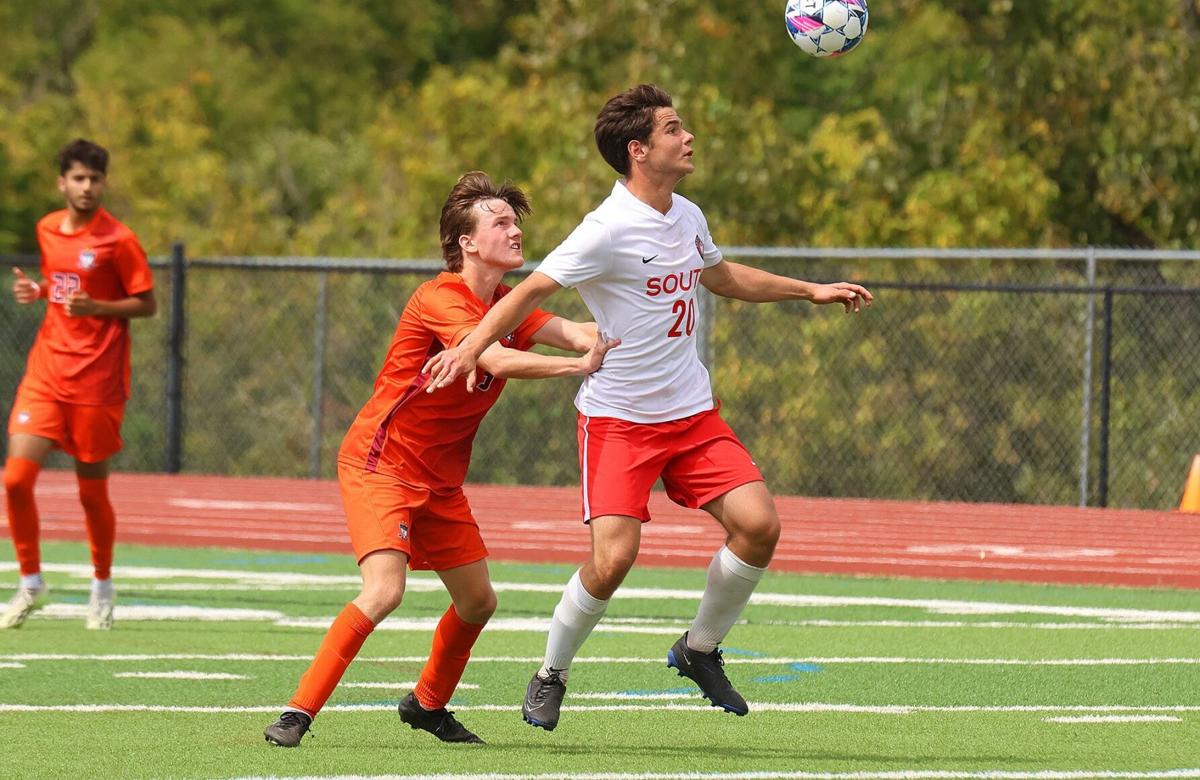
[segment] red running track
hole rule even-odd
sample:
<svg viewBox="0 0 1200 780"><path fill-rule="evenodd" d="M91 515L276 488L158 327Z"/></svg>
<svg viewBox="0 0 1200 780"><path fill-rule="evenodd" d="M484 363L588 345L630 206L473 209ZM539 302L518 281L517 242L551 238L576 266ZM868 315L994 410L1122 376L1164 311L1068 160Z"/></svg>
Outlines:
<svg viewBox="0 0 1200 780"><path fill-rule="evenodd" d="M1013 505L941 503L778 497L783 533L772 568L785 571L956 579L1099 584L1200 589L1200 516L1166 512ZM148 474L114 474L110 490L118 514L118 542L154 545L235 547L293 551L350 552L335 481ZM579 563L589 550L588 530L580 523L577 489L468 485L466 489L494 560ZM644 526L640 565L705 567L724 538L718 525L702 512L682 509L657 492L651 499L652 522ZM49 470L40 476L37 491L44 539L83 539L84 531L73 473Z"/></svg>

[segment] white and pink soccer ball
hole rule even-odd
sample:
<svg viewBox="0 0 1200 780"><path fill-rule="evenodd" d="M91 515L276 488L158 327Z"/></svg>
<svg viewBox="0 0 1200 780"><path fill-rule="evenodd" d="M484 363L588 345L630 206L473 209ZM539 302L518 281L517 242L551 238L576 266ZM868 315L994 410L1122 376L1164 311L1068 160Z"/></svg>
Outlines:
<svg viewBox="0 0 1200 780"><path fill-rule="evenodd" d="M807 54L818 57L837 57L849 52L861 42L867 29L868 21L867 0L789 0L786 5L785 18L788 31L794 43Z"/></svg>

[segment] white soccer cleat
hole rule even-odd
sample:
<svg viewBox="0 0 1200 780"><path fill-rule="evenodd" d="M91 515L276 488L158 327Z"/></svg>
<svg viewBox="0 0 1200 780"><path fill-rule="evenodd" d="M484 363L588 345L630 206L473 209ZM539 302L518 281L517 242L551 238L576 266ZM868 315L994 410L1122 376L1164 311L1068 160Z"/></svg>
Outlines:
<svg viewBox="0 0 1200 780"><path fill-rule="evenodd" d="M18 588L16 593L6 606L3 613L0 617L0 630L18 628L22 626L30 614L44 605L48 594L48 588L43 584L40 588Z"/></svg>
<svg viewBox="0 0 1200 780"><path fill-rule="evenodd" d="M93 593L89 600L84 628L91 630L108 630L112 628L113 621L114 597L111 593L105 596Z"/></svg>

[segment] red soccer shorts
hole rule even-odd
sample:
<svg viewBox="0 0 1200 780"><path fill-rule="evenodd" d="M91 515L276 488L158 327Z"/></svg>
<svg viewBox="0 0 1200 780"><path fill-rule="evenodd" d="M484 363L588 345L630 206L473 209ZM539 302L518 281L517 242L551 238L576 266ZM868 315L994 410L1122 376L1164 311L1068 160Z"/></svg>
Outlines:
<svg viewBox="0 0 1200 780"><path fill-rule="evenodd" d="M652 487L661 475L669 499L688 508L698 508L742 485L764 479L744 446L714 408L683 419L662 423L635 423L614 418L578 416L578 432L584 521L607 515L625 515L649 521L648 500Z"/></svg>
<svg viewBox="0 0 1200 780"><path fill-rule="evenodd" d="M21 386L16 395L9 421L8 435L26 434L49 439L70 456L84 463L96 463L106 460L121 450L123 446L120 434L125 405L83 405L71 404L33 394Z"/></svg>
<svg viewBox="0 0 1200 780"><path fill-rule="evenodd" d="M381 550L398 550L408 555L410 568L439 571L469 564L486 558L488 553L462 489L436 493L428 489L406 484L386 475L365 471L360 467L338 463L338 479L353 549L358 563L370 553Z"/></svg>

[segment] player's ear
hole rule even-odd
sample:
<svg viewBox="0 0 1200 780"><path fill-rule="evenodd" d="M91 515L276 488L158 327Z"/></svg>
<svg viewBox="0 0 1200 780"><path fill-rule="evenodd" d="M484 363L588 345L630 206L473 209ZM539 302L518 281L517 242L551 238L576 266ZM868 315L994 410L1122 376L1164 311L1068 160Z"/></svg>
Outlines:
<svg viewBox="0 0 1200 780"><path fill-rule="evenodd" d="M475 241L469 236L464 234L459 237L458 244L463 251L474 251L475 247Z"/></svg>

